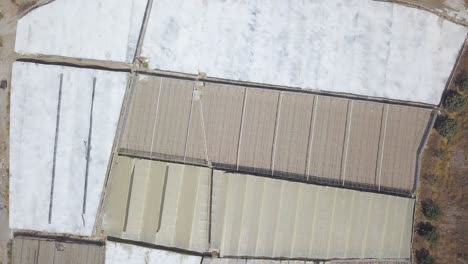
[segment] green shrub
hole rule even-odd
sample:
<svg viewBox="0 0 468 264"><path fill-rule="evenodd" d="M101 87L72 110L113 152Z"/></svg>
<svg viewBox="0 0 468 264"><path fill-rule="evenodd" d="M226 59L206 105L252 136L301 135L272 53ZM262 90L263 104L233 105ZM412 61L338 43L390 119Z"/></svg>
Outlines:
<svg viewBox="0 0 468 264"><path fill-rule="evenodd" d="M467 92L468 90L468 76L464 75L465 74L460 74L457 78L455 82L455 83L459 88L462 91Z"/></svg>
<svg viewBox="0 0 468 264"><path fill-rule="evenodd" d="M468 100L467 98L460 94L454 91L449 91L449 92L445 98L443 105L445 109L446 109L451 112L457 112L463 109L466 104L467 104Z"/></svg>
<svg viewBox="0 0 468 264"><path fill-rule="evenodd" d="M440 135L448 139L451 139L458 131L458 124L456 120L445 117L439 117L435 125L435 128Z"/></svg>
<svg viewBox="0 0 468 264"><path fill-rule="evenodd" d="M424 248L423 249L417 250L415 255L416 257L416 262L419 264L436 264L436 262L434 258L430 254L428 250Z"/></svg>
<svg viewBox="0 0 468 264"><path fill-rule="evenodd" d="M417 233L426 240L431 242L435 242L438 238L438 233L436 227L431 224L432 223L426 222L419 222L417 226Z"/></svg>
<svg viewBox="0 0 468 264"><path fill-rule="evenodd" d="M422 210L427 219L431 220L435 220L440 216L441 212L440 208L437 203L436 203L432 200L426 200L422 202Z"/></svg>
<svg viewBox="0 0 468 264"><path fill-rule="evenodd" d="M0 19L1 21L4 17L3 13L1 11L0 13Z"/></svg>

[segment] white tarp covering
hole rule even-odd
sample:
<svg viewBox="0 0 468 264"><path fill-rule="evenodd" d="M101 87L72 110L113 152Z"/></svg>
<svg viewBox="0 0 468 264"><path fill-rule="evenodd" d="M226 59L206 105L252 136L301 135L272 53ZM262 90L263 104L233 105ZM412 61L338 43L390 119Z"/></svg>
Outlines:
<svg viewBox="0 0 468 264"><path fill-rule="evenodd" d="M106 242L106 264L201 264L201 257L188 255L161 250L148 248L137 246L113 242Z"/></svg>
<svg viewBox="0 0 468 264"><path fill-rule="evenodd" d="M15 51L22 53L34 53L52 55L124 62L132 62L137 44L147 0L57 0L33 11L18 21Z"/></svg>
<svg viewBox="0 0 468 264"><path fill-rule="evenodd" d="M151 68L188 73L206 72L208 76L254 82L356 94L437 104L443 91L467 32L466 28L441 19L432 13L396 4L365 0L263 1L225 1L219 0L207 1L159 0L154 2L143 46L143 56L148 57Z"/></svg>
<svg viewBox="0 0 468 264"><path fill-rule="evenodd" d="M125 90L129 74L96 70L16 62L13 67L11 100L10 153L10 228L88 235L92 234L103 185ZM86 177L87 189L85 193Z"/></svg>

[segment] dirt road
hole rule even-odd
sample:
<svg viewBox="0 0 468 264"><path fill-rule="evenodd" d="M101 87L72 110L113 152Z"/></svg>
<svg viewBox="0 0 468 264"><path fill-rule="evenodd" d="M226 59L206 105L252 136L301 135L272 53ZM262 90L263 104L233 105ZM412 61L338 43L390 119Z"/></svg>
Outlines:
<svg viewBox="0 0 468 264"><path fill-rule="evenodd" d="M8 243L10 239L9 220L8 212L9 212L9 128L9 113L11 68L12 64L17 58L14 52L14 47L16 32L16 26L18 18L40 5L50 2L50 0L5 0L0 2L0 70L0 81L7 81L7 88L0 88L0 264L8 264Z"/></svg>
<svg viewBox="0 0 468 264"><path fill-rule="evenodd" d="M16 24L16 18L17 6L10 1L1 1L0 8L3 17L0 21L0 40L2 43L2 47L0 47L0 81L6 80L8 84L8 88L0 88L0 263L8 263L8 247L7 247L10 236L8 217L8 210L9 200L8 202L9 171L8 167L9 161L9 103L11 68L11 63L15 60L14 49L14 44Z"/></svg>

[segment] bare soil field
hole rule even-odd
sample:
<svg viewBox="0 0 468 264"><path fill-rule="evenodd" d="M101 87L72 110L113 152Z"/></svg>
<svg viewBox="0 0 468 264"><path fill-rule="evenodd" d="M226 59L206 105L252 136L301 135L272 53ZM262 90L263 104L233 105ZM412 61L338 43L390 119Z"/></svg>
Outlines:
<svg viewBox="0 0 468 264"><path fill-rule="evenodd" d="M414 229L413 254L425 247L438 263L450 263L455 264L468 263L468 197L467 193L468 183L468 103L457 113L444 113L458 122L458 133L449 141L441 136L434 129L430 136L422 161L421 176L415 215ZM457 82L463 76L468 77L468 52L466 48L459 62L454 80L449 87L462 93ZM431 242L416 233L418 223L430 221L437 228L438 240ZM439 217L434 220L427 219L423 212L423 201L433 200L439 207L441 212ZM468 96L466 89L463 96Z"/></svg>

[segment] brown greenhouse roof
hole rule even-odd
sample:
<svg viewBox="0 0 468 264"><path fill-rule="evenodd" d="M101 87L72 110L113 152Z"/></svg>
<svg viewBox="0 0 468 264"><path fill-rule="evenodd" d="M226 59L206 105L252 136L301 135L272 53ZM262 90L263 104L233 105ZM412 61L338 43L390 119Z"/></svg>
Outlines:
<svg viewBox="0 0 468 264"><path fill-rule="evenodd" d="M414 186L416 171L417 151L431 116L431 110L413 107L293 92L277 91L211 83L203 83L185 80L139 74L137 78L126 119L123 135L120 141L120 153L126 155L206 165L211 165L216 168L295 179L302 181L376 190L384 190L407 194L412 192Z"/></svg>

